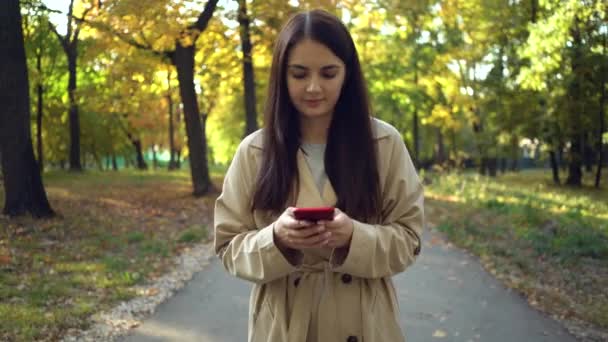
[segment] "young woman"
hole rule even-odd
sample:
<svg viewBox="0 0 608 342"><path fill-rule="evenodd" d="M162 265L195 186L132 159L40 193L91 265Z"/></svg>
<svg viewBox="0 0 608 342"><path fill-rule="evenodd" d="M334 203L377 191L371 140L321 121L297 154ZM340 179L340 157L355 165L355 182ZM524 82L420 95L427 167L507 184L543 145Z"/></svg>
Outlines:
<svg viewBox="0 0 608 342"><path fill-rule="evenodd" d="M367 92L354 43L348 31L338 18L324 11L314 10L297 14L288 20L280 33L274 50L265 115L265 127L245 138L241 143L226 174L222 192L215 206L215 250L230 274L255 283L250 298L249 323L249 341L297 342L338 341L392 342L405 340L398 323L398 303L391 276L403 271L415 260L420 251L423 222L423 189L399 132L387 123L371 117ZM294 207L336 207L332 221L309 222L294 219Z"/></svg>

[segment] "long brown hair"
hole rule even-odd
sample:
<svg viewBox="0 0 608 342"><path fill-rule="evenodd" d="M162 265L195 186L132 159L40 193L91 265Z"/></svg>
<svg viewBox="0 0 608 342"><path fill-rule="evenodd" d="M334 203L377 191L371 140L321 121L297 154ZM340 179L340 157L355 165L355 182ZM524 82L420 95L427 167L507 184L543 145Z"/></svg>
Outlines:
<svg viewBox="0 0 608 342"><path fill-rule="evenodd" d="M293 204L297 195L298 184L297 153L301 143L299 115L289 97L286 78L287 59L293 46L304 39L311 39L324 45L343 61L346 67L345 80L329 128L325 156L325 170L337 196L337 207L352 217L362 220L376 220L380 214L380 196L377 155L371 124L370 108L367 91L358 56L353 40L344 24L336 17L322 10L314 10L299 13L291 17L283 27L275 44L268 91L265 107L265 126L263 132L263 155L253 198L252 209L280 212L287 206Z"/></svg>

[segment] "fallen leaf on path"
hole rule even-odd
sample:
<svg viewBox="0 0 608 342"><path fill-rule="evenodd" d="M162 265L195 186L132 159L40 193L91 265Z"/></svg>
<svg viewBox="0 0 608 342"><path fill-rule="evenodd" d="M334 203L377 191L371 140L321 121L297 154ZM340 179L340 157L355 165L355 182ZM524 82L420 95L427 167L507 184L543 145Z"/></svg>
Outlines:
<svg viewBox="0 0 608 342"><path fill-rule="evenodd" d="M436 330L435 331L433 334L433 337L438 338L445 338L447 335L448 334L444 331L440 329Z"/></svg>

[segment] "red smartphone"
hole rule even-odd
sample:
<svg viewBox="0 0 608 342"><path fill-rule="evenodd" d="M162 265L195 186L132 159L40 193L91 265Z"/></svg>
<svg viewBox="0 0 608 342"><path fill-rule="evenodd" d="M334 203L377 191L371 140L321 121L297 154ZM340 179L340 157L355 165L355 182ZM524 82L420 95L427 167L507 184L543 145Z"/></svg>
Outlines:
<svg viewBox="0 0 608 342"><path fill-rule="evenodd" d="M296 219L301 220L311 221L328 220L333 220L334 212L334 207L307 207L305 208L296 208L294 211L294 215Z"/></svg>

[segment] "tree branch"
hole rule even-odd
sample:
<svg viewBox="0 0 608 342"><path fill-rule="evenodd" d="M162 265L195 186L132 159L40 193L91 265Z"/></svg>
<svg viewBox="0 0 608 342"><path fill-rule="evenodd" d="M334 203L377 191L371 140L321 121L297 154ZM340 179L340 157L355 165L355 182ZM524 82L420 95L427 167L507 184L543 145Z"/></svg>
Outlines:
<svg viewBox="0 0 608 342"><path fill-rule="evenodd" d="M129 35L120 32L112 28L106 24L92 21L82 18L82 22L94 28L109 34L117 38L123 42L136 48L148 51L152 53L156 56L164 58L169 56L172 50L164 50L160 51L153 49L151 45L142 44Z"/></svg>
<svg viewBox="0 0 608 342"><path fill-rule="evenodd" d="M196 23L187 28L192 29L196 29L201 32L202 32L206 29L216 7L218 0L208 0L203 11L199 16Z"/></svg>
<svg viewBox="0 0 608 342"><path fill-rule="evenodd" d="M64 50L65 50L67 54L69 47L67 43L66 38L59 33L54 25L49 21L47 21L48 24L50 28L54 33L57 37Z"/></svg>
<svg viewBox="0 0 608 342"><path fill-rule="evenodd" d="M70 3L68 13L67 15L68 19L67 28L67 32L66 37L67 43L71 43L72 39L72 28L73 10L73 6L74 0L71 0Z"/></svg>

